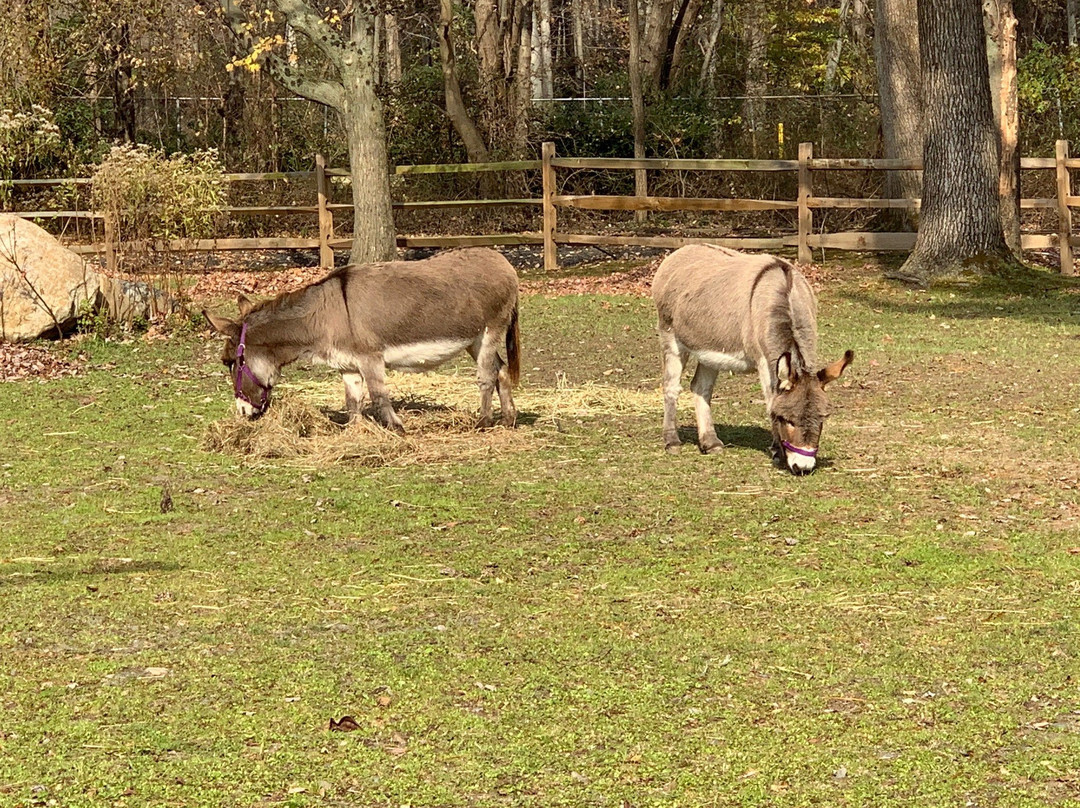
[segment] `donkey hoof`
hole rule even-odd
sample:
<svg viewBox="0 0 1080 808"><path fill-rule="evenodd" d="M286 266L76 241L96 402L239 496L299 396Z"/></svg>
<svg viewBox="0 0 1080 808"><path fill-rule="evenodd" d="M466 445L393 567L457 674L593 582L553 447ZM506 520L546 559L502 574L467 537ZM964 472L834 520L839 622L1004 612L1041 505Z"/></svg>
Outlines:
<svg viewBox="0 0 1080 808"><path fill-rule="evenodd" d="M673 455L680 453L682 447L680 443L674 443L670 444L666 444L665 449L666 453Z"/></svg>
<svg viewBox="0 0 1080 808"><path fill-rule="evenodd" d="M722 452L724 448L724 444L721 442L714 443L716 444L702 445L701 448L702 453L707 454L718 454Z"/></svg>
<svg viewBox="0 0 1080 808"><path fill-rule="evenodd" d="M480 431L492 429L494 425L494 420L490 417L483 417L478 420L475 426L475 429Z"/></svg>

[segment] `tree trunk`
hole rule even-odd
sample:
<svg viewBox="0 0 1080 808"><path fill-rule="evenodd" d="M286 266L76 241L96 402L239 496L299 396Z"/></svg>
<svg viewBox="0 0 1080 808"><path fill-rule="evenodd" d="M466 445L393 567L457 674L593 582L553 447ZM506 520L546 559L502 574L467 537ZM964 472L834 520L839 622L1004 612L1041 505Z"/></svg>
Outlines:
<svg viewBox="0 0 1080 808"><path fill-rule="evenodd" d="M999 165L998 133L993 114L980 0L925 0L918 5L918 15L925 118L923 211L915 248L896 276L903 280L925 286L936 276L948 274L984 263L1006 259L1009 254L1002 231L998 193Z"/></svg>
<svg viewBox="0 0 1080 808"><path fill-rule="evenodd" d="M585 25L583 4L582 0L571 0L572 31L574 55L574 75L576 87L582 87L585 79L584 67L585 55L585 49L584 44L585 40L584 31Z"/></svg>
<svg viewBox="0 0 1080 808"><path fill-rule="evenodd" d="M703 49L703 55L699 78L700 86L708 88L710 92L715 91L715 83L713 69L713 59L722 28L724 5L724 0L714 0Z"/></svg>
<svg viewBox="0 0 1080 808"><path fill-rule="evenodd" d="M647 0L643 27L639 30L640 42L640 65L643 92L650 93L660 87L667 52L668 38L672 25L672 15L674 7L674 0Z"/></svg>
<svg viewBox="0 0 1080 808"><path fill-rule="evenodd" d="M743 35L746 54L744 93L746 97L743 106L744 126L750 137L751 156L755 158L759 156L759 133L764 125L765 103L762 97L767 91L767 63L766 59L769 36L767 25L767 12L759 2L751 2L745 11Z"/></svg>
<svg viewBox="0 0 1080 808"><path fill-rule="evenodd" d="M527 128L521 127L521 116L526 113L527 101L521 95L517 75L521 69L520 50L522 29L527 27L527 3L520 0L475 0L474 12L475 26L475 48L478 60L480 87L483 104L481 127L491 148L516 156L523 154L526 148Z"/></svg>
<svg viewBox="0 0 1080 808"><path fill-rule="evenodd" d="M402 57L400 41L400 30L396 16L392 14L386 14L384 24L385 36L386 79L388 84L395 86L400 84L403 75L402 66Z"/></svg>
<svg viewBox="0 0 1080 808"><path fill-rule="evenodd" d="M641 42L641 34L638 5L638 0L629 0L629 46L628 69L632 106L634 155L635 159L645 158L645 114L644 109ZM644 170L638 168L635 172L635 194L644 197L647 193L647 176ZM646 218L646 211L635 211L635 220L642 223Z"/></svg>
<svg viewBox="0 0 1080 808"><path fill-rule="evenodd" d="M445 106L447 114L455 130L461 138L466 150L470 162L487 162L489 158L489 150L478 128L470 115L464 102L457 73L457 66L452 37L452 0L440 0L440 17L438 29L442 71L444 80Z"/></svg>
<svg viewBox="0 0 1080 808"><path fill-rule="evenodd" d="M830 48L826 63L824 82L825 90L830 93L834 91L836 75L838 71L850 10L850 0L841 0L838 15L838 28L836 36Z"/></svg>
<svg viewBox="0 0 1080 808"><path fill-rule="evenodd" d="M110 88L113 96L114 114L114 137L129 143L134 143L136 139L136 114L131 46L130 26L125 22L119 22L114 30L113 55L113 62L110 72Z"/></svg>
<svg viewBox="0 0 1080 808"><path fill-rule="evenodd" d="M919 41L916 8L916 0L876 0L874 46L877 68L884 158L917 159L922 155L922 137L923 119L921 70L919 60ZM888 171L885 178L884 195L888 198L919 198L923 192L919 171ZM892 229L916 230L918 218L916 212L896 210L883 214Z"/></svg>
<svg viewBox="0 0 1080 808"><path fill-rule="evenodd" d="M389 260L397 254L389 179L384 116L376 85L377 66L380 55L377 45L375 16L370 4L355 5L346 34L323 19L321 14L303 0L272 0L272 4L290 26L309 40L315 55L307 57L328 73L327 68L337 74L337 80L307 78L297 65L269 51L261 52L261 62L276 81L289 91L339 111L347 137L354 212L354 236L350 258L354 264ZM251 51L257 31L256 22L237 0L221 0L222 15L238 41Z"/></svg>
<svg viewBox="0 0 1080 808"><path fill-rule="evenodd" d="M683 56L687 42L691 42L704 0L682 0L679 10L668 37L668 46L661 78L661 85L665 90L679 87L683 63Z"/></svg>
<svg viewBox="0 0 1080 808"><path fill-rule="evenodd" d="M866 49L869 43L869 30L870 28L868 20L870 13L867 5L866 0L852 0L851 25L851 30L853 39L856 45L861 48Z"/></svg>
<svg viewBox="0 0 1080 808"><path fill-rule="evenodd" d="M529 128L529 115L532 97L531 90L531 47L532 37L530 4L523 3L521 11L521 24L516 45L517 63L511 97L511 113L514 123L514 137L515 151L518 156L523 156L527 147Z"/></svg>
<svg viewBox="0 0 1080 808"><path fill-rule="evenodd" d="M227 82L222 101L220 112L222 119L222 151L225 156L227 164L240 165L241 149L241 136L245 105L245 92L244 83L238 70L232 70L227 75Z"/></svg>
<svg viewBox="0 0 1080 808"><path fill-rule="evenodd" d="M1076 22L1077 14L1077 0L1067 0L1066 4L1067 26L1067 42L1070 48L1077 46L1077 26Z"/></svg>
<svg viewBox="0 0 1080 808"><path fill-rule="evenodd" d="M553 66L551 32L551 0L538 0L539 9L536 21L538 30L538 70L540 86L540 94L542 98L549 99L553 97L554 90L553 83Z"/></svg>
<svg viewBox="0 0 1080 808"><path fill-rule="evenodd" d="M366 263L390 260L396 256L396 238L393 219L384 121L382 106L370 76L360 69L345 69L342 76L344 89L341 114L347 135L354 215L353 241L349 263Z"/></svg>
<svg viewBox="0 0 1080 808"><path fill-rule="evenodd" d="M999 191L1002 227L1010 251L1019 259L1022 255L1020 240L1020 210L1017 77L1016 66L1016 19L1013 13L1011 0L983 0L983 6L989 67L990 84L994 115L999 130L1000 166Z"/></svg>

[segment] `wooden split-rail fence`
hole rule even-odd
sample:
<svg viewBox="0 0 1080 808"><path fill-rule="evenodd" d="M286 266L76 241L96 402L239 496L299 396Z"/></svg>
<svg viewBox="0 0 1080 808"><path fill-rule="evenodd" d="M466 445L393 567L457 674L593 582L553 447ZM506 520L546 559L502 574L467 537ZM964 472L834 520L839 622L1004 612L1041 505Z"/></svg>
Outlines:
<svg viewBox="0 0 1080 808"><path fill-rule="evenodd" d="M553 142L542 145L542 159L475 164L396 166L394 174L401 176L527 171L541 172L542 196L538 199L468 199L394 202L395 209L419 210L539 207L542 214L542 232L431 236L398 235L399 247L505 246L526 244L542 246L545 270L557 269L559 245L630 246L673 248L692 243L714 243L737 249L771 250L796 249L799 262L811 263L814 249L874 251L911 250L917 234L910 232L851 231L829 232L815 226L815 212L833 209L919 209L920 199L826 197L814 195L814 174L825 171L921 171L921 160L814 157L812 142L799 144L798 159L643 159L558 157ZM632 171L647 174L652 171L715 172L795 172L798 180L796 199L764 199L635 195L560 195L558 171L584 169L599 171ZM700 237L596 234L561 231L558 226L559 208L593 211L655 211L672 212L793 211L797 222L795 232L766 237ZM334 211L352 210L352 204L331 202L331 178L349 178L348 170L328 168L319 154L313 171L228 174L229 183L315 179L315 203L273 206L227 207L222 212L231 217L307 214L317 217L318 238L229 238L180 240L157 246L179 251L287 249L318 249L322 266L333 267L334 249L349 248L352 239L336 233ZM1080 158L1070 158L1067 141L1059 140L1054 158L1026 157L1021 160L1022 171L1055 171L1056 196L1045 198L1022 198L1021 209L1055 211L1057 227L1053 232L1024 232L1020 240L1024 250L1058 248L1062 274L1075 275L1073 254L1080 241L1071 231L1072 208L1080 207L1080 197L1072 194L1071 170L1080 168ZM101 213L90 211L32 211L16 213L25 218L72 218L103 222L103 240L70 245L77 253L105 253L107 265L115 266L116 245L111 224ZM89 183L88 179L14 180L15 187Z"/></svg>

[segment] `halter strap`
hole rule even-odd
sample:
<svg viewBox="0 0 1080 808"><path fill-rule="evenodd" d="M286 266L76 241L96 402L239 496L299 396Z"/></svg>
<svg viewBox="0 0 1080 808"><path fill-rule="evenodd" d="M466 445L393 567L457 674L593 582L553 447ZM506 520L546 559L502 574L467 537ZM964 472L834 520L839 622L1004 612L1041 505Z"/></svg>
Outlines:
<svg viewBox="0 0 1080 808"><path fill-rule="evenodd" d="M816 457L818 449L807 449L795 446L787 441L782 439L781 443L786 451L799 455L807 457Z"/></svg>
<svg viewBox="0 0 1080 808"><path fill-rule="evenodd" d="M271 387L261 382L246 363L244 356L245 352L248 324L246 320L242 325L236 356L236 361L238 365L234 386L235 397L247 403L254 408L257 415L262 414L265 410L268 403ZM245 376L261 390L261 399L259 404L254 403L242 390L242 380Z"/></svg>

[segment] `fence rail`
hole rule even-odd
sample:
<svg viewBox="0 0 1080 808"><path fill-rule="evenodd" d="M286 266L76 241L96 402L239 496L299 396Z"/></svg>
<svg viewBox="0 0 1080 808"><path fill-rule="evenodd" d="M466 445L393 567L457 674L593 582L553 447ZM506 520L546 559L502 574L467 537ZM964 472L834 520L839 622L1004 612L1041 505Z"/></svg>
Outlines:
<svg viewBox="0 0 1080 808"><path fill-rule="evenodd" d="M396 166L394 175L405 176L521 171L540 171L542 198L468 199L394 202L395 210L482 209L509 207L539 207L543 215L541 232L443 236L398 236L399 247L436 247L534 244L543 246L544 265L549 271L558 267L558 245L641 246L672 248L693 243L715 243L730 247L768 250L796 248L800 262L810 263L813 249L867 250L910 250L915 244L916 233L868 231L814 232L814 212L830 210L920 210L921 200L906 198L859 198L814 196L814 174L827 171L921 171L921 160L860 158L822 158L813 156L813 143L800 143L798 160L718 159L645 159L558 157L553 143L543 143L541 160L506 161L497 163ZM611 171L786 172L797 174L798 188L795 199L765 199L651 196L647 191L634 195L559 194L558 170ZM559 231L558 209L593 211L694 211L698 212L793 211L797 214L796 232L767 237L696 237L593 234ZM159 248L180 251L283 249L318 249L322 266L333 266L333 249L349 247L352 239L335 236L334 211L352 210L352 204L331 202L332 178L350 178L347 169L328 168L322 155L317 155L313 171L236 173L225 175L229 183L293 180L315 181L315 201L308 204L226 207L222 211L230 216L316 215L318 238L227 238L156 242ZM1080 168L1080 158L1070 157L1067 141L1060 140L1054 158L1022 158L1022 171L1055 171L1057 196L1021 199L1022 209L1057 211L1057 228L1054 232L1021 234L1023 249L1059 248L1061 273L1074 275L1073 248L1080 245L1080 238L1072 234L1072 209L1080 206L1080 196L1073 195L1071 171ZM72 245L73 250L81 254L105 253L108 264L114 264L115 248L111 223L104 221L104 242ZM97 211L16 211L23 218L63 218L105 220ZM13 187L36 187L90 183L87 178L13 180Z"/></svg>

